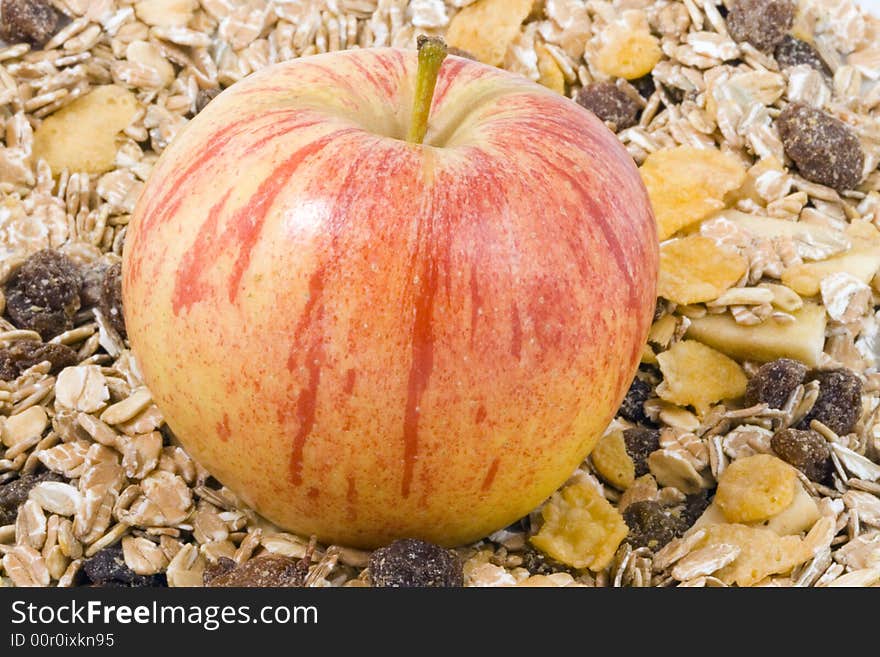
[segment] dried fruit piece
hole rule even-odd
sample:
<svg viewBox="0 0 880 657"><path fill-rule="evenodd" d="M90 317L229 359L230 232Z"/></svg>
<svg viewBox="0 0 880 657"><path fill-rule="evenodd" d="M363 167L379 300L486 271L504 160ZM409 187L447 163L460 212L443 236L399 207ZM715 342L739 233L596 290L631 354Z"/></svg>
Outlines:
<svg viewBox="0 0 880 657"><path fill-rule="evenodd" d="M596 445L591 453L591 461L597 473L606 481L620 490L625 490L632 484L635 478L635 466L627 451L622 430L616 430L600 438Z"/></svg>
<svg viewBox="0 0 880 657"><path fill-rule="evenodd" d="M652 453L660 448L659 439L661 433L657 430L640 427L636 427L628 429L623 432L623 437L626 451L634 463L635 475L640 477L648 473L648 457Z"/></svg>
<svg viewBox="0 0 880 657"><path fill-rule="evenodd" d="M777 457L766 454L758 454L753 456L740 458L732 462L724 471L718 481L718 486L714 502L721 510L728 521L736 523L746 523L766 520L782 511L792 503L796 490L797 477L795 469Z"/></svg>
<svg viewBox="0 0 880 657"><path fill-rule="evenodd" d="M765 526L781 536L797 534L810 529L821 516L818 506L813 498L807 492L802 483L799 480L796 484L796 490L794 499L788 507L768 520Z"/></svg>
<svg viewBox="0 0 880 657"><path fill-rule="evenodd" d="M33 150L35 159L44 158L54 172L59 173L64 167L72 172L103 173L113 168L117 149L115 141L117 134L128 126L138 110L137 98L129 91L116 85L106 85L97 87L45 119L35 132Z"/></svg>
<svg viewBox="0 0 880 657"><path fill-rule="evenodd" d="M739 188L746 178L746 170L735 157L714 149L701 149L688 146L681 146L651 153L639 169L648 191L658 224L659 240L665 240L681 229L703 220L725 207L724 197L730 192Z"/></svg>
<svg viewBox="0 0 880 657"><path fill-rule="evenodd" d="M828 186L840 191L855 188L862 178L865 156L858 138L854 131L841 121L820 110L798 103L790 103L776 119L776 125L783 143L786 155L792 159L803 177L813 182Z"/></svg>
<svg viewBox="0 0 880 657"><path fill-rule="evenodd" d="M629 531L623 518L595 488L587 483L577 483L565 487L553 495L542 510L544 523L540 530L531 540L535 546L551 557L569 566L580 569L587 568L596 571L605 568L611 561L617 549Z"/></svg>
<svg viewBox="0 0 880 657"><path fill-rule="evenodd" d="M224 572L210 571L208 566L203 574L204 581L207 586L216 587L302 587L309 572L310 555L303 559L294 559L287 557L275 555L264 555L249 560L242 564L228 569L224 568Z"/></svg>
<svg viewBox="0 0 880 657"><path fill-rule="evenodd" d="M561 563L554 560L541 552L530 545L526 545L525 549L521 555L522 561L522 567L526 568L531 575L549 575L560 572L568 572L568 567Z"/></svg>
<svg viewBox="0 0 880 657"><path fill-rule="evenodd" d="M776 47L774 53L776 59L782 69L802 65L807 65L822 73L828 75L830 71L818 51L809 43L790 35L785 35Z"/></svg>
<svg viewBox="0 0 880 657"><path fill-rule="evenodd" d="M402 539L373 552L370 558L369 569L372 584L376 587L463 587L463 566L461 560L455 552L418 539Z"/></svg>
<svg viewBox="0 0 880 657"><path fill-rule="evenodd" d="M44 343L34 340L16 341L7 348L0 349L0 380L13 380L30 367L47 360L51 365L50 373L57 374L62 368L77 364L77 356L75 351L66 345L55 343Z"/></svg>
<svg viewBox="0 0 880 657"><path fill-rule="evenodd" d="M101 290L100 309L104 317L122 338L126 338L127 336L123 312L122 287L122 263L116 263L106 270Z"/></svg>
<svg viewBox="0 0 880 657"><path fill-rule="evenodd" d="M880 248L859 246L844 254L819 262L804 263L787 268L782 275L782 282L804 297L820 295L822 281L829 276L840 273L846 273L866 284L870 283L880 267Z"/></svg>
<svg viewBox="0 0 880 657"><path fill-rule="evenodd" d="M616 85L610 82L593 82L582 88L576 96L577 103L593 113L600 119L614 124L618 131L631 127L637 123L640 110L639 103Z"/></svg>
<svg viewBox="0 0 880 657"><path fill-rule="evenodd" d="M625 11L621 20L607 25L600 36L601 46L594 62L598 68L609 76L620 77L628 80L639 78L650 73L663 56L659 41L651 32L643 12L637 11Z"/></svg>
<svg viewBox="0 0 880 657"><path fill-rule="evenodd" d="M216 88L200 89L196 97L195 110L196 114L201 113L209 103L221 93L222 89L214 87Z"/></svg>
<svg viewBox="0 0 880 657"><path fill-rule="evenodd" d="M687 528L686 524L682 517L656 501L646 500L630 504L623 513L623 518L629 528L629 533L625 540L635 549L645 547L655 551L663 547L675 538L683 535Z"/></svg>
<svg viewBox="0 0 880 657"><path fill-rule="evenodd" d="M743 360L771 361L781 357L791 358L802 362L809 366L815 366L819 363L825 342L826 313L824 307L814 304L805 304L802 309L791 314L796 321L787 323L771 318L756 326L739 325L730 314L712 315L693 319L686 335L721 351L732 357Z"/></svg>
<svg viewBox="0 0 880 657"><path fill-rule="evenodd" d="M657 357L664 380L656 389L660 398L675 404L692 406L701 414L706 412L711 404L724 399L734 399L742 396L745 392L748 380L741 367L734 361L723 354L695 340L685 340L675 344Z"/></svg>
<svg viewBox="0 0 880 657"><path fill-rule="evenodd" d="M749 381L746 391L746 404L751 405L762 403L766 403L772 408L780 409L784 407L792 392L803 382L807 372L807 367L801 363L787 358L782 358L762 365Z"/></svg>
<svg viewBox="0 0 880 657"><path fill-rule="evenodd" d="M59 29L62 17L60 13L48 2L44 0L3 0L0 6L0 39L11 44L22 42L26 42L37 48L41 48Z"/></svg>
<svg viewBox="0 0 880 657"><path fill-rule="evenodd" d="M781 537L771 530L739 524L715 524L704 527L703 536L695 543L695 548L724 544L737 545L742 550L734 562L718 571L715 576L727 584L735 584L745 587L755 584L770 575L787 573L811 557L812 552L804 541L795 536Z"/></svg>
<svg viewBox="0 0 880 657"><path fill-rule="evenodd" d="M810 480L823 483L829 479L832 471L831 453L826 440L814 431L810 430L801 430L789 428L776 432L771 440L771 447L780 458L804 473Z"/></svg>
<svg viewBox="0 0 880 657"><path fill-rule="evenodd" d="M644 99L650 98L656 90L656 84L652 75L648 74L639 78L628 81L635 88Z"/></svg>
<svg viewBox="0 0 880 657"><path fill-rule="evenodd" d="M714 300L737 283L748 270L748 262L746 258L734 251L720 246L712 239L698 235L693 235L663 244L660 251L660 270L658 284L658 295L678 304L687 305Z"/></svg>
<svg viewBox="0 0 880 657"><path fill-rule="evenodd" d="M556 60L545 46L537 44L535 48L538 60L537 65L540 76L539 81L542 85L560 94L565 94L565 78L562 70Z"/></svg>
<svg viewBox="0 0 880 657"><path fill-rule="evenodd" d="M25 474L0 486L0 526L15 523L18 507L27 500L31 490L39 483L47 481L60 482L65 481L62 477L54 473L46 471L35 475Z"/></svg>
<svg viewBox="0 0 880 657"><path fill-rule="evenodd" d="M793 0L735 0L730 7L729 13L726 18L729 31L732 37L738 42L747 41L759 50L770 51L779 43L792 26L797 7Z"/></svg>
<svg viewBox="0 0 880 657"><path fill-rule="evenodd" d="M82 282L78 267L66 256L54 250L46 249L31 255L12 275L4 286L7 313L17 328L35 330L45 339L49 339L60 333L73 327L73 317L80 307L79 290Z"/></svg>
<svg viewBox="0 0 880 657"><path fill-rule="evenodd" d="M812 420L818 420L840 435L852 433L862 413L862 381L849 369L835 369L833 370L818 370L808 374L808 380L820 382L819 394L812 408L798 426L806 429Z"/></svg>
<svg viewBox="0 0 880 657"><path fill-rule="evenodd" d="M519 35L521 25L532 11L532 0L479 0L458 12L450 22L446 37L448 45L471 53L481 62L494 66L500 66L509 47Z"/></svg>
<svg viewBox="0 0 880 657"><path fill-rule="evenodd" d="M125 564L123 551L120 545L115 545L99 551L92 557L83 562L83 571L91 583L104 587L163 587L167 585L165 575L142 576L137 574Z"/></svg>
<svg viewBox="0 0 880 657"><path fill-rule="evenodd" d="M798 256L806 260L823 260L849 250L853 245L853 240L844 233L831 228L805 222L798 222L744 213L736 210L725 210L700 228L709 231L718 227L724 235L728 223L732 223L737 230L741 229L750 237L771 240L791 240Z"/></svg>
<svg viewBox="0 0 880 657"><path fill-rule="evenodd" d="M640 378L636 377L633 381L618 411L619 415L629 421L638 424L647 424L651 422L645 414L644 409L644 404L652 395L653 389L651 385Z"/></svg>

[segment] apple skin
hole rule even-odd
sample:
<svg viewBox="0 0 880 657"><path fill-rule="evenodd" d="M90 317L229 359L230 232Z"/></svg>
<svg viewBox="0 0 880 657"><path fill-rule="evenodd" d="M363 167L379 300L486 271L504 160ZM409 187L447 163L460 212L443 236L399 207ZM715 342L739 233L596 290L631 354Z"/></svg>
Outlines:
<svg viewBox="0 0 880 657"><path fill-rule="evenodd" d="M161 157L130 221L124 256L123 295L128 334L146 381L172 429L194 457L244 501L282 528L350 546L373 547L407 536L453 546L479 539L529 513L571 475L613 417L633 377L654 311L658 260L655 221L635 164L610 130L575 103L516 75L453 56L441 68L425 147L404 142L418 58L413 50L348 50L268 67L226 90L186 127Z"/></svg>

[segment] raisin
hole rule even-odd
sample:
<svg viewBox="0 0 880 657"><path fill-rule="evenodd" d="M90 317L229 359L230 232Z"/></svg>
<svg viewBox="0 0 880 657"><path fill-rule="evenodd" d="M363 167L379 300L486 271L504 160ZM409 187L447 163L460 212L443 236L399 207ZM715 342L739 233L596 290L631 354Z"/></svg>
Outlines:
<svg viewBox="0 0 880 657"><path fill-rule="evenodd" d="M44 343L32 340L14 342L10 347L0 349L0 380L13 380L29 368L44 361L49 361L51 365L50 373L55 374L66 367L76 365L78 360L76 352L66 345L53 343Z"/></svg>
<svg viewBox="0 0 880 657"><path fill-rule="evenodd" d="M123 312L122 289L122 268L121 263L116 263L106 270L103 282L99 306L104 317L122 338L126 338L127 336Z"/></svg>
<svg viewBox="0 0 880 657"><path fill-rule="evenodd" d="M810 422L815 419L821 422L837 434L844 435L853 431L861 415L862 409L862 381L849 369L836 369L834 370L817 370L810 373L807 380L819 382L819 394L812 408L799 424L797 428L809 428Z"/></svg>
<svg viewBox="0 0 880 657"><path fill-rule="evenodd" d="M623 512L623 518L629 528L629 534L625 540L635 549L646 547L652 550L658 550L674 539L682 535L687 530L686 523L680 515L662 505L658 502L650 500L642 500L629 505Z"/></svg>
<svg viewBox="0 0 880 657"><path fill-rule="evenodd" d="M103 587L167 587L167 580L164 574L146 576L136 574L125 562L121 546L116 545L101 550L91 557L83 562L83 571L90 582L95 585Z"/></svg>
<svg viewBox="0 0 880 657"><path fill-rule="evenodd" d="M572 570L567 566L542 553L531 545L527 545L524 551L521 555L523 561L522 566L528 570L531 575L549 575L560 572L572 572Z"/></svg>
<svg viewBox="0 0 880 657"><path fill-rule="evenodd" d="M651 423L644 410L644 404L648 399L652 397L653 391L652 387L649 383L637 377L633 381L617 413L625 419L636 424L649 424Z"/></svg>
<svg viewBox="0 0 880 657"><path fill-rule="evenodd" d="M105 260L97 260L81 269L82 283L80 289L81 308L91 308L99 305L101 298L102 290L106 273L110 265Z"/></svg>
<svg viewBox="0 0 880 657"><path fill-rule="evenodd" d="M213 576L209 575L207 571L204 576L206 584L213 587L300 587L304 585L309 569L310 557L303 559L296 559L275 555L266 555L254 558L240 565L234 565L230 569L228 563L217 564L219 569L229 569Z"/></svg>
<svg viewBox="0 0 880 657"><path fill-rule="evenodd" d="M46 471L35 475L31 474L25 474L0 486L0 526L15 523L18 507L26 501L32 488L43 481L65 481L60 475L49 471Z"/></svg>
<svg viewBox="0 0 880 657"><path fill-rule="evenodd" d="M780 409L784 407L793 391L803 382L807 372L807 367L796 361L786 358L782 358L762 365L748 383L745 398L748 405L764 403L773 408Z"/></svg>
<svg viewBox="0 0 880 657"><path fill-rule="evenodd" d="M26 42L41 49L58 30L61 24L62 15L46 0L3 0L0 4L0 39L10 43Z"/></svg>
<svg viewBox="0 0 880 657"><path fill-rule="evenodd" d="M807 65L824 74L830 75L830 70L818 52L811 44L787 34L776 47L774 53L776 59L782 69L800 65Z"/></svg>
<svg viewBox="0 0 880 657"><path fill-rule="evenodd" d="M862 178L865 156L857 136L846 124L820 110L797 103L787 105L775 122L782 140L786 155L793 160L802 176L810 181L831 187L839 191L855 188Z"/></svg>
<svg viewBox="0 0 880 657"><path fill-rule="evenodd" d="M662 88L666 95L666 99L673 105L677 105L682 103L685 97L685 91L680 88L663 84Z"/></svg>
<svg viewBox="0 0 880 657"><path fill-rule="evenodd" d="M640 109L639 103L624 91L611 82L594 82L581 89L577 95L576 100L580 105L592 112L603 121L613 123L618 131L631 127L637 123Z"/></svg>
<svg viewBox="0 0 880 657"><path fill-rule="evenodd" d="M629 81L642 97L646 99L650 98L656 92L656 85L652 74L648 74L639 78Z"/></svg>
<svg viewBox="0 0 880 657"><path fill-rule="evenodd" d="M79 291L81 286L81 276L77 267L70 259L54 250L42 250L32 255L14 272L5 285L8 315L17 328L35 330L45 341L73 327L73 317L80 307Z"/></svg>
<svg viewBox="0 0 880 657"><path fill-rule="evenodd" d="M455 552L427 542L415 539L402 539L373 552L369 562L369 569L373 587L459 587L463 585L463 567L460 559Z"/></svg>
<svg viewBox="0 0 880 657"><path fill-rule="evenodd" d="M237 563L233 559L226 557L219 557L217 561L207 563L203 572L203 582L205 586L211 586L210 582L216 578L229 573L237 567Z"/></svg>
<svg viewBox="0 0 880 657"><path fill-rule="evenodd" d="M827 441L813 430L801 430L788 428L775 433L771 440L771 447L780 458L799 470L811 480L816 482L823 483L829 481L832 471L831 453Z"/></svg>
<svg viewBox="0 0 880 657"><path fill-rule="evenodd" d="M660 432L657 430L641 427L629 428L623 432L623 436L627 454L631 457L635 466L635 476L639 477L647 474L649 470L648 463L648 456L660 448L659 442Z"/></svg>
<svg viewBox="0 0 880 657"><path fill-rule="evenodd" d="M792 26L796 10L796 4L791 0L735 0L730 7L730 11L726 18L728 28L732 38L738 42L747 41L756 48L763 51L771 51L781 41Z"/></svg>
<svg viewBox="0 0 880 657"><path fill-rule="evenodd" d="M709 494L711 493L703 488L700 492L686 496L686 499L679 516L683 519L685 529L689 529L703 514L710 504Z"/></svg>
<svg viewBox="0 0 880 657"><path fill-rule="evenodd" d="M214 87L216 88L201 89L198 93L196 98L195 109L196 114L201 113L210 102L221 93L222 89Z"/></svg>

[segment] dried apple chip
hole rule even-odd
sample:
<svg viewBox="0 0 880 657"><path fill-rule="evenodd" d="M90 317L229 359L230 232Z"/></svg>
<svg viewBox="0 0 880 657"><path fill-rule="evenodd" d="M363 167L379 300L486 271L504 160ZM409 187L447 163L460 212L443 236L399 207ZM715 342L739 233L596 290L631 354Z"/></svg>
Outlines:
<svg viewBox="0 0 880 657"><path fill-rule="evenodd" d="M447 45L469 52L480 61L493 66L500 66L509 47L519 35L521 25L532 11L532 0L479 0L463 9L452 18L446 35Z"/></svg>
<svg viewBox="0 0 880 657"><path fill-rule="evenodd" d="M748 269L748 260L735 251L721 247L712 239L697 234L663 244L660 251L660 271L658 285L658 294L670 301L685 305L705 302L713 300L735 285Z"/></svg>
<svg viewBox="0 0 880 657"><path fill-rule="evenodd" d="M535 46L538 59L537 63L540 76L539 82L544 86L561 94L565 94L565 77L559 65L545 46L539 44Z"/></svg>
<svg viewBox="0 0 880 657"><path fill-rule="evenodd" d="M726 468L720 477L714 502L721 510L728 521L736 523L747 523L767 520L783 511L791 505L795 497L797 481L797 476L794 468L777 457L766 454L756 455L737 459Z"/></svg>
<svg viewBox="0 0 880 657"><path fill-rule="evenodd" d="M600 438L591 454L591 459L593 466L602 479L620 490L625 490L635 481L635 464L627 452L622 430L618 429Z"/></svg>
<svg viewBox="0 0 880 657"><path fill-rule="evenodd" d="M783 357L798 360L811 367L817 367L821 360L825 340L826 312L824 306L808 303L798 310L791 313L795 322L784 322L772 317L759 325L749 326L738 324L730 314L712 315L693 319L686 335L702 342L734 358L767 362Z"/></svg>
<svg viewBox="0 0 880 657"><path fill-rule="evenodd" d="M134 117L138 107L137 99L130 91L115 85L100 86L46 118L36 131L34 137L34 154L36 158L45 158L55 175L65 168L73 172L102 173L113 168L117 149L115 142L117 134L127 127Z"/></svg>
<svg viewBox="0 0 880 657"><path fill-rule="evenodd" d="M725 207L725 196L730 192L739 189L745 179L746 171L735 157L714 149L703 149L686 146L675 147L650 154L639 169L649 194L658 225L659 239L665 240L681 229L703 220Z"/></svg>
<svg viewBox="0 0 880 657"><path fill-rule="evenodd" d="M675 344L657 357L664 380L657 388L657 392L661 399L682 406L692 405L700 414L704 414L711 404L721 400L741 397L746 392L747 378L740 366L734 361L723 354L699 342L692 340L685 340Z"/></svg>
<svg viewBox="0 0 880 657"><path fill-rule="evenodd" d="M611 561L618 547L628 533L628 528L620 514L611 505L594 487L587 483L578 483L567 486L553 495L542 510L544 523L540 530L531 540L535 546L550 557L575 568L588 568L595 571L605 568Z"/></svg>

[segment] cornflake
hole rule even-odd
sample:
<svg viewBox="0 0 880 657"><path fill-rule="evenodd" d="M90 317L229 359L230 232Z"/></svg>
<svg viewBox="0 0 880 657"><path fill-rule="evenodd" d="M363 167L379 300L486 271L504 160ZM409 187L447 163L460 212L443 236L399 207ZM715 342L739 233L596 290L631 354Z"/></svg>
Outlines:
<svg viewBox="0 0 880 657"><path fill-rule="evenodd" d="M774 456L763 454L737 459L726 468L719 479L715 502L730 522L743 523L767 520L790 506L795 497L797 478L796 472L793 467Z"/></svg>
<svg viewBox="0 0 880 657"><path fill-rule="evenodd" d="M657 357L664 380L657 388L657 393L661 399L677 404L693 406L700 414L706 413L712 403L725 399L733 399L741 397L745 392L748 381L740 366L734 361L723 354L699 342L692 340L686 340L677 343Z"/></svg>
<svg viewBox="0 0 880 657"><path fill-rule="evenodd" d="M714 240L697 235L693 235L663 244L660 251L660 272L658 284L658 295L679 304L694 304L713 300L732 287L748 272L748 261L737 252L718 246Z"/></svg>
<svg viewBox="0 0 880 657"><path fill-rule="evenodd" d="M641 175L649 194L658 225L659 239L665 240L680 230L705 219L725 207L725 195L737 189L745 182L746 171L737 159L714 149L702 149L689 146L674 147L650 154L640 168Z"/></svg>
<svg viewBox="0 0 880 657"><path fill-rule="evenodd" d="M594 486L587 483L578 483L566 487L554 494L541 511L544 523L539 532L531 539L532 543L547 555L565 564L579 569L586 568L596 571L602 570L611 562L618 547L628 533L628 528L619 513L599 493Z"/></svg>

